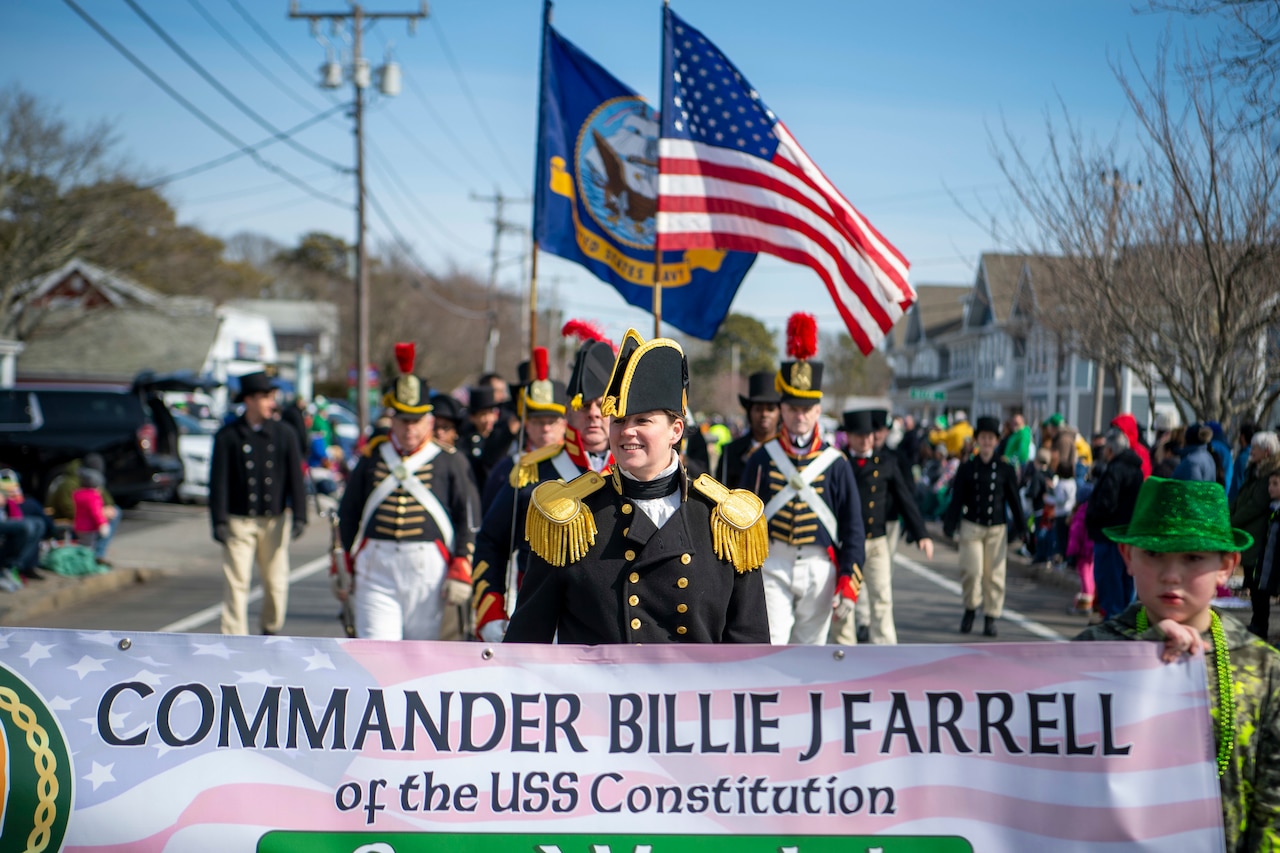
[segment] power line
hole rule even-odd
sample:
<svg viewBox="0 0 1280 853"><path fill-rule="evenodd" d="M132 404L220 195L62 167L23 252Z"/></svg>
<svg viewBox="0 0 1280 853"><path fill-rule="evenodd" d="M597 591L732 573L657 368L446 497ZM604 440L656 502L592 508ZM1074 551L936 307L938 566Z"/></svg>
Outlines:
<svg viewBox="0 0 1280 853"><path fill-rule="evenodd" d="M242 149L250 149L249 156L261 167L281 177L320 200L346 208L350 207L350 203L316 189L286 170L264 159L247 143L225 128L201 110L176 90L113 36L73 0L62 0L68 6L115 49L162 90L218 135ZM272 135L281 140L285 134L278 132Z"/></svg>
<svg viewBox="0 0 1280 853"><path fill-rule="evenodd" d="M404 189L406 182L400 178L388 160L371 140L366 140L372 155L371 161L375 169L387 180L387 184L396 198L412 207L420 217L434 226L445 238L458 247L477 253L482 253L486 251L461 239L448 228L441 220L428 210L416 196Z"/></svg>
<svg viewBox="0 0 1280 853"><path fill-rule="evenodd" d="M296 61L244 7L236 0L226 0L229 4L249 25L266 44L309 85L314 85L314 77Z"/></svg>
<svg viewBox="0 0 1280 853"><path fill-rule="evenodd" d="M182 205L196 205L221 201L238 199L260 194L282 188L285 184L281 182L272 182L272 183L243 188L190 199L186 198L182 199ZM307 177L311 180L318 180L330 176L329 171L321 174Z"/></svg>
<svg viewBox="0 0 1280 853"><path fill-rule="evenodd" d="M443 118L418 87L413 76L405 68L402 72L402 79L406 82L406 87L418 100L430 118L435 122L442 133L454 146L461 158L481 174L488 174L489 169L478 161L470 151L453 132L451 126Z"/></svg>
<svg viewBox="0 0 1280 853"><path fill-rule="evenodd" d="M214 31L219 35L256 70L296 103L309 111L314 111L317 107L287 84L268 68L250 51L246 48L207 10L199 0L188 0L189 4L199 13Z"/></svg>
<svg viewBox="0 0 1280 853"><path fill-rule="evenodd" d="M497 154L500 161L518 185L524 180L507 159L502 149L479 108L478 104L472 93L445 37L444 33L437 16L432 16L431 22L441 44L442 50L458 81L459 85L475 116L482 130Z"/></svg>
<svg viewBox="0 0 1280 853"><path fill-rule="evenodd" d="M383 115L404 137L408 142L414 146L423 157L434 165L448 177L463 185L468 183L449 167L447 163L427 147L418 137L413 135L392 113L388 112Z"/></svg>
<svg viewBox="0 0 1280 853"><path fill-rule="evenodd" d="M133 0L124 0L125 4L191 68L202 78L240 111L265 130L276 133L282 133L278 128L250 107L224 85L183 48L152 18ZM315 161L343 173L349 173L352 169L288 137L283 137L282 141L300 153Z"/></svg>

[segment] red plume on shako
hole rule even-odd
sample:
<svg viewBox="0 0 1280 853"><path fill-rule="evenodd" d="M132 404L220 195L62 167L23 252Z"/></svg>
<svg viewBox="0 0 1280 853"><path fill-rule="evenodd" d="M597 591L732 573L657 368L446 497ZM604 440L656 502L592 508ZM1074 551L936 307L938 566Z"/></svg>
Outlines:
<svg viewBox="0 0 1280 853"><path fill-rule="evenodd" d="M807 405L820 401L822 397L821 385L823 368L822 362L812 360L817 353L818 343L818 331L815 317L811 314L796 312L789 317L786 328L787 337L786 352L791 361L783 361L775 378L775 388L782 396L782 402Z"/></svg>
<svg viewBox="0 0 1280 853"><path fill-rule="evenodd" d="M549 357L547 347L535 347L532 354L531 365L531 378L518 398L518 408L522 415L544 414L561 416L565 414L564 386L549 379Z"/></svg>
<svg viewBox="0 0 1280 853"><path fill-rule="evenodd" d="M383 405L405 415L424 415L432 411L430 400L430 392L427 382L413 374L416 358L416 345L412 342L397 342L394 347L394 357L400 375L386 386L382 401Z"/></svg>

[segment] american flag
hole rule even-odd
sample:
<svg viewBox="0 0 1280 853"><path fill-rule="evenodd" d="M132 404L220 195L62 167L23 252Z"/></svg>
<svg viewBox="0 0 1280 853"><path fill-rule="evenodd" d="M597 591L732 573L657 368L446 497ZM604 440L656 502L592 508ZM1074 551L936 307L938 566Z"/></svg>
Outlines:
<svg viewBox="0 0 1280 853"><path fill-rule="evenodd" d="M666 8L664 19L665 73L662 96L662 137L659 144L660 173L657 230L660 249L714 248L770 254L812 268L824 281L854 341L865 355L878 344L916 298L908 279L909 262L835 188L728 58L702 34Z"/></svg>

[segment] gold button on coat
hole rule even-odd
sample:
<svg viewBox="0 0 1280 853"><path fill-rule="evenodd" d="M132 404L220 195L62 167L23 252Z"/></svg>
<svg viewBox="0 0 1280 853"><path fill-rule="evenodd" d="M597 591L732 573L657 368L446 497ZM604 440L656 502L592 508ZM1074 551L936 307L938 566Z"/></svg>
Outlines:
<svg viewBox="0 0 1280 853"><path fill-rule="evenodd" d="M629 527L623 529L622 534L624 537L629 535Z"/></svg>
<svg viewBox="0 0 1280 853"><path fill-rule="evenodd" d="M869 501L869 508L874 508L875 504L875 502L873 501Z"/></svg>
<svg viewBox="0 0 1280 853"><path fill-rule="evenodd" d="M633 618L630 624L633 630L641 628L641 621L637 618Z"/></svg>
<svg viewBox="0 0 1280 853"><path fill-rule="evenodd" d="M639 574L636 572L632 572L629 576L629 581L632 583L637 583L640 578Z"/></svg>
<svg viewBox="0 0 1280 853"><path fill-rule="evenodd" d="M636 559L636 554L634 550L628 549L624 554L624 558L628 561L632 561Z"/></svg>
<svg viewBox="0 0 1280 853"><path fill-rule="evenodd" d="M691 555L685 552L680 558L681 563L684 565L689 565L691 562Z"/></svg>
<svg viewBox="0 0 1280 853"><path fill-rule="evenodd" d="M688 605L683 603L677 605L676 609L678 613L684 613L688 611Z"/></svg>
<svg viewBox="0 0 1280 853"><path fill-rule="evenodd" d="M676 630L678 634L682 635L686 634L688 629L684 626L678 626Z"/></svg>
<svg viewBox="0 0 1280 853"><path fill-rule="evenodd" d="M634 606L638 605L639 601L638 595L633 594L629 597L628 601L629 605Z"/></svg>
<svg viewBox="0 0 1280 853"><path fill-rule="evenodd" d="M629 504L625 504L621 506L621 511L624 515L628 515L632 513L632 506Z"/></svg>
<svg viewBox="0 0 1280 853"><path fill-rule="evenodd" d="M677 582L677 586L682 589L687 588L689 582L686 577L680 577Z"/></svg>
<svg viewBox="0 0 1280 853"><path fill-rule="evenodd" d="M879 472L878 471L874 471L873 474L873 478L878 478L879 474Z"/></svg>

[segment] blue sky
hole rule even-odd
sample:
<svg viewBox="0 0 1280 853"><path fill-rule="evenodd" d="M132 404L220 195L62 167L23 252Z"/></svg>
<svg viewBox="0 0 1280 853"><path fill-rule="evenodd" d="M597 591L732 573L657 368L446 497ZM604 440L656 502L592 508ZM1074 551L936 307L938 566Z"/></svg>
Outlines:
<svg viewBox="0 0 1280 853"><path fill-rule="evenodd" d="M999 206L1004 184L990 151L990 136L1004 121L1032 153L1044 150L1044 116L1061 99L1079 125L1103 138L1129 133L1124 101L1109 62L1151 62L1161 37L1212 39L1219 22L1144 11L1146 5L1118 0L926 2L863 2L859 0L675 0L672 7L721 46L844 194L912 261L913 282L970 284L979 252L1001 248L957 206L947 187L973 208ZM406 76L402 95L373 103L368 118L370 190L431 270L459 268L487 277L493 206L472 200L473 194L527 197L532 191L541 0L432 0L429 19L410 37L402 23L380 22L367 39L366 52L377 66L389 48ZM164 175L222 156L233 147L192 117L134 68L60 0L4 0L5 27L0 28L0 86L22 86L74 122L109 119L120 136L119 152L149 177ZM330 97L279 58L227 0L136 0L165 30L234 93L280 128L291 127L332 104ZM170 185L164 192L182 221L223 237L248 229L290 244L308 230L325 230L351 239L355 225L350 210L317 201L245 159ZM660 4L651 0L563 0L555 5L554 23L564 35L652 101L659 86ZM256 142L267 135L188 69L122 0L77 0L87 12L194 103L243 140ZM811 310L827 330L839 321L820 281L809 270L761 257L739 291L733 307L778 328L792 310ZM553 292L568 315L595 319L617 336L630 324L649 335L652 320L573 265L542 254L539 281L544 305ZM239 0L240 5L299 65L312 72L326 53L305 22L287 19L288 0ZM278 144L263 155L324 192L351 200L352 179ZM298 140L333 161L351 162L351 122L336 117L299 134ZM500 282L513 289L522 287L521 236L506 237ZM200 14L198 5L272 73L283 87L255 70ZM414 2L366 0L369 11L408 11ZM302 11L346 8L345 0L301 0ZM371 238L388 240L391 232L371 210ZM507 217L528 227L529 205L512 204Z"/></svg>

